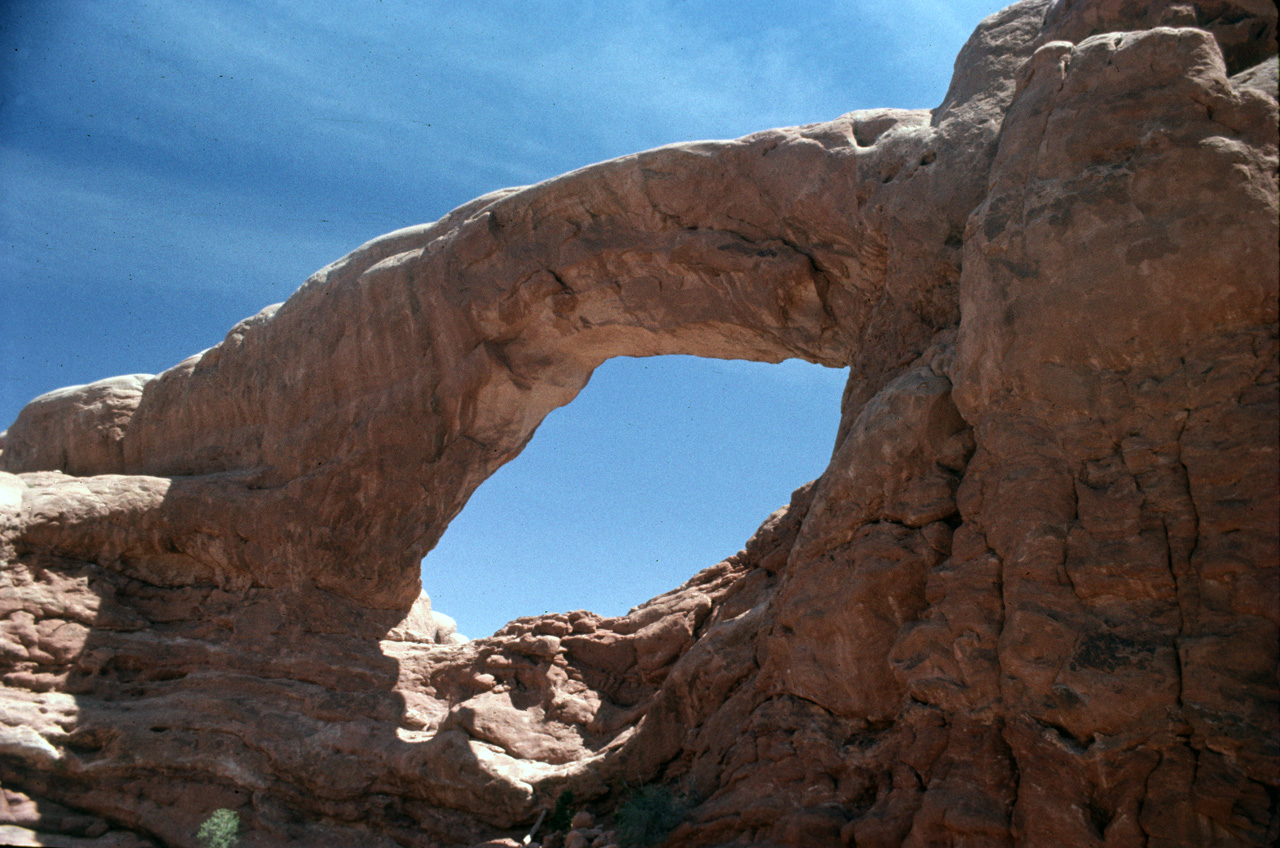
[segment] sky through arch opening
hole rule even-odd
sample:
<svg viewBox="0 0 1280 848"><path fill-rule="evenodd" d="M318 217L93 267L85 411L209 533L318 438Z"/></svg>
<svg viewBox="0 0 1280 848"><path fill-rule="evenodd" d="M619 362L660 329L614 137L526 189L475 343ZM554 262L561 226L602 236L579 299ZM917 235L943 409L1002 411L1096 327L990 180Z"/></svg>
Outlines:
<svg viewBox="0 0 1280 848"><path fill-rule="evenodd" d="M695 573L737 552L771 511L785 504L795 488L820 475L830 459L840 418L840 398L849 373L793 359L777 364L680 356L641 358L617 357L602 364L576 399L548 416L524 451L480 486L423 563L423 585L436 610L457 619L459 631L470 637L487 636L515 617L582 608L611 617L683 583Z"/></svg>

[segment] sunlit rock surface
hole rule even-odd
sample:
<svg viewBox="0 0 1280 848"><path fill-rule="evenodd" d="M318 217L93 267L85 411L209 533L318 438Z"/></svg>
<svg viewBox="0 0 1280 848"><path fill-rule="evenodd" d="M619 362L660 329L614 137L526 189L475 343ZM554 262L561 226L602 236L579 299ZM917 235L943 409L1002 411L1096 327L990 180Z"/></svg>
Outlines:
<svg viewBox="0 0 1280 848"><path fill-rule="evenodd" d="M961 53L949 95L935 111L858 111L826 123L649 151L473 201L437 222L388 234L320 271L287 301L235 326L223 343L162 374L114 378L33 400L0 442L0 838L19 845L186 846L214 808L241 814L244 846L460 846L523 834L566 788L607 825L627 786L666 783L697 801L669 845L1266 846L1280 837L1280 471L1278 423L1276 9L1268 2L1131 3L1029 0L985 20ZM666 353L852 366L831 464L733 556L619 619L579 611L517 620L491 637L466 642L421 592L418 564L479 484L522 449L547 413L571 400L605 358Z"/></svg>

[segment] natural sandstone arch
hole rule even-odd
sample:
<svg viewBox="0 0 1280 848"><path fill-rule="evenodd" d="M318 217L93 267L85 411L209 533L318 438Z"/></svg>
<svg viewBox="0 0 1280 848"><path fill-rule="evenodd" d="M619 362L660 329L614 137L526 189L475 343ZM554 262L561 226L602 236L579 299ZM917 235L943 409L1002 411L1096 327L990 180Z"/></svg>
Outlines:
<svg viewBox="0 0 1280 848"><path fill-rule="evenodd" d="M1026 0L984 21L960 55L949 96L932 112L871 112L730 142L668 147L477 201L434 224L381 238L317 275L285 305L238 325L223 344L154 380L126 377L33 401L3 442L0 473L1 779L49 820L79 809L99 825L184 843L197 822L170 799L214 787L250 815L262 844L473 845L502 828L512 837L567 785L609 812L620 781L686 786L702 801L675 838L680 845L1271 845L1280 833L1280 450L1276 8L1253 0L1134 4L1109 0ZM851 364L836 453L826 472L764 523L742 551L619 620L579 612L520 619L489 639L447 647L411 627L417 561L468 495L605 356L676 352Z"/></svg>
<svg viewBox="0 0 1280 848"><path fill-rule="evenodd" d="M927 113L873 112L810 127L765 132L738 141L677 145L593 166L537 186L480 197L436 223L384 235L316 274L290 300L238 324L223 342L121 396L95 384L85 396L107 393L115 443L85 461L60 466L80 474L142 474L176 531L165 554L187 570L248 574L267 585L310 580L371 605L404 607L417 595L415 567L478 484L519 452L547 413L571 400L604 358L674 353L771 361L794 357L831 366L847 366L891 295L884 222L837 198L872 192L903 171L926 167L938 155ZM11 472L50 467L34 451L43 419L33 413L14 424L3 460ZM951 315L921 315L902 310L880 333L909 335ZM226 502L220 530L201 526L200 504L210 497ZM104 420L87 416L68 442L97 439ZM262 570L266 550L275 561L271 575ZM120 541L126 560L131 546L154 542ZM926 285L955 285L946 275Z"/></svg>
<svg viewBox="0 0 1280 848"><path fill-rule="evenodd" d="M571 400L597 364L610 356L670 353L777 361L791 356L855 370L845 402L854 408L868 399L875 381L897 373L955 320L964 222L982 196L1003 101L1009 76L1025 57L1038 28L1013 8L989 21L963 49L945 102L936 110L882 109L851 113L829 123L762 132L736 141L679 144L591 166L532 187L495 192L464 205L433 224L401 230L374 240L312 276L288 301L237 324L223 342L141 385L139 378L32 405L9 430L0 470L138 475L139 499L108 533L85 526L82 543L59 542L63 551L106 555L125 563L166 561L180 583L198 574L268 585L316 585L379 608L406 609L417 596L417 564L479 483L520 450L547 412ZM49 506L56 530L83 505ZM139 509L164 531L136 532Z"/></svg>

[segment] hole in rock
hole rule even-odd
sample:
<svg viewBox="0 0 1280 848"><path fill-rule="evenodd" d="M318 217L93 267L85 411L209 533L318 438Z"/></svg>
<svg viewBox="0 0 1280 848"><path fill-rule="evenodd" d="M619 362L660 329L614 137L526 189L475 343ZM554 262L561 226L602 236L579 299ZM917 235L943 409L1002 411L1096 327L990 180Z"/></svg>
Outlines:
<svg viewBox="0 0 1280 848"><path fill-rule="evenodd" d="M457 619L459 632L472 637L488 635L516 617L584 608L611 617L683 583L695 573L737 552L772 511L787 503L794 489L821 474L829 461L839 423L841 395L849 372L791 360L778 364L667 356L643 359L616 358L603 363L574 402L549 414L523 452L480 486L423 563L423 584L436 610Z"/></svg>

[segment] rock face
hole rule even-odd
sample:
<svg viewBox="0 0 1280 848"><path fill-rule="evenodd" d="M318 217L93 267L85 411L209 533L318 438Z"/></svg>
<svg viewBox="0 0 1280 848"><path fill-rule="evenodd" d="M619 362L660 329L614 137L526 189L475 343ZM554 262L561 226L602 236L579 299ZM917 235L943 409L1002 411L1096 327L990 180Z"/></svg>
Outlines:
<svg viewBox="0 0 1280 848"><path fill-rule="evenodd" d="M317 273L289 300L235 326L223 343L160 375L118 378L42 396L24 410L0 444L0 829L12 844L194 845L198 824L222 806L242 815L244 846L388 846L510 844L567 788L608 827L626 786L664 783L696 802L668 845L1265 846L1280 838L1280 338L1278 330L1276 8L1254 0L1134 4L1112 0L1027 0L983 21L960 55L945 103L931 111L878 110L726 142L678 145L603 163L539 185L486 195L434 223L385 235ZM420 594L418 564L481 481L522 449L545 414L571 400L605 358L666 353L852 366L832 462L735 555L619 619L578 612L517 620L490 638L463 642Z"/></svg>

